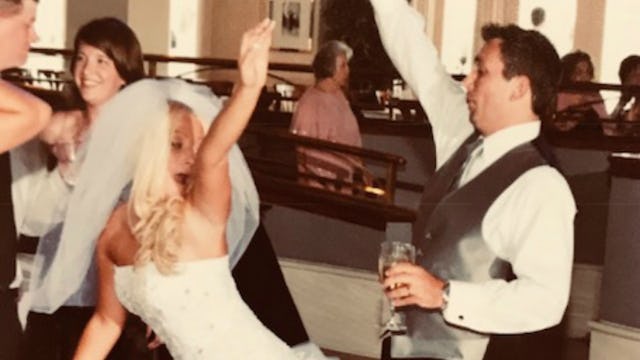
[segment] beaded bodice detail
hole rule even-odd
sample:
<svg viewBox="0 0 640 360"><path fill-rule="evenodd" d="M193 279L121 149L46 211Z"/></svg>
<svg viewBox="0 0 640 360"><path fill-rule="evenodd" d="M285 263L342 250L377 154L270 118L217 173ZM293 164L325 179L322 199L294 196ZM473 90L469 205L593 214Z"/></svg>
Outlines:
<svg viewBox="0 0 640 360"><path fill-rule="evenodd" d="M141 317L165 343L175 359L271 359L278 360L296 358L290 348L263 326L246 304L242 301L230 272L227 257L177 263L175 274L162 275L152 263L136 268L132 266L115 267L115 289L120 302L130 311Z"/></svg>

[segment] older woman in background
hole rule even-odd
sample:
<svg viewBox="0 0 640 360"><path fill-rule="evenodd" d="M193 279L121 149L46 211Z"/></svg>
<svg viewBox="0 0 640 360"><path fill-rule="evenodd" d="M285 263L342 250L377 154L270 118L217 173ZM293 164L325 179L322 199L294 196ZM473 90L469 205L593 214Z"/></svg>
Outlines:
<svg viewBox="0 0 640 360"><path fill-rule="evenodd" d="M290 131L295 134L357 147L362 147L362 142L358 124L345 95L345 90L348 86L349 78L349 67L348 63L353 53L350 47L343 42L334 40L323 44L318 51L313 61L312 65L316 82L312 87L308 88L299 101L290 126ZM354 169L363 169L362 163L360 159L334 152L316 150L304 147L298 147L298 168L301 173L312 175L301 177L300 182L311 186L344 191L340 187L340 182L349 183L353 181ZM320 178L339 180L339 182L324 181Z"/></svg>

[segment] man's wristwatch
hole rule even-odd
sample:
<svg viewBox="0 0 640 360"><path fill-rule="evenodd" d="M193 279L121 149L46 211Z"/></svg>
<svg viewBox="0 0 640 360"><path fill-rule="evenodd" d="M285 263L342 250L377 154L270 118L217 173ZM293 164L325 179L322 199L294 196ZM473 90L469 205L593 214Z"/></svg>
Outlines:
<svg viewBox="0 0 640 360"><path fill-rule="evenodd" d="M448 281L445 281L445 282L442 288L442 305L440 309L442 311L444 311L448 305L449 299L450 285Z"/></svg>

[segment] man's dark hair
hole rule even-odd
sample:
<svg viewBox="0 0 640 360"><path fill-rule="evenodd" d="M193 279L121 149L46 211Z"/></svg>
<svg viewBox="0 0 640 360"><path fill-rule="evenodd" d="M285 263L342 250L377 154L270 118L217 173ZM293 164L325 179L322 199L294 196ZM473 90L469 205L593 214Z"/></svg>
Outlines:
<svg viewBox="0 0 640 360"><path fill-rule="evenodd" d="M526 76L530 82L532 93L532 102L533 112L541 118L545 118L550 115L553 110L561 73L560 59L554 47L546 37L537 31L533 30L525 30L513 24L503 26L495 24L487 24L482 29L482 37L485 42L496 38L500 40L501 57L504 64L503 76L507 79L517 76Z"/></svg>
<svg viewBox="0 0 640 360"><path fill-rule="evenodd" d="M77 33L74 42L74 54L71 64L71 70L74 70L80 45L83 44L89 45L97 48L104 52L114 63L116 70L127 85L144 77L144 69L141 46L134 32L123 22L118 19L111 17L106 17L93 20L81 27Z"/></svg>
<svg viewBox="0 0 640 360"><path fill-rule="evenodd" d="M618 73L621 83L624 83L624 81L627 77L636 67L640 66L640 56L636 55L629 55L621 62Z"/></svg>

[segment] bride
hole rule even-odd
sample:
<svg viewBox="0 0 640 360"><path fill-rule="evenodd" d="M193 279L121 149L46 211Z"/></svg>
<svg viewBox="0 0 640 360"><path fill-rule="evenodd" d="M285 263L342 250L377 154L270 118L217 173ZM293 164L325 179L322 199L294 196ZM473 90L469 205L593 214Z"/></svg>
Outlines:
<svg viewBox="0 0 640 360"><path fill-rule="evenodd" d="M76 352L75 359L100 359L106 356L122 330L128 310L140 316L166 344L173 357L179 359L297 359L293 351L261 324L241 298L230 273L227 245L227 223L231 209L232 196L228 157L233 146L247 124L266 79L269 50L274 23L266 20L243 35L238 62L240 81L229 101L205 134L207 120L199 110L210 100L191 86L177 81L143 80L123 90L117 97L148 98L152 93L162 100L155 123L148 126L139 140L133 182L129 201L114 210L98 242L96 255L99 271L99 297L95 313L86 327ZM154 111L142 117L154 117Z"/></svg>

